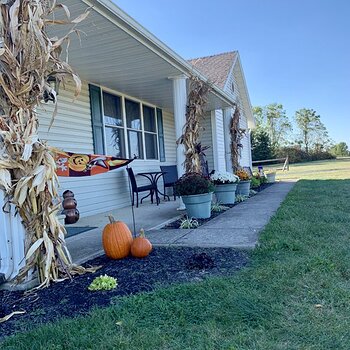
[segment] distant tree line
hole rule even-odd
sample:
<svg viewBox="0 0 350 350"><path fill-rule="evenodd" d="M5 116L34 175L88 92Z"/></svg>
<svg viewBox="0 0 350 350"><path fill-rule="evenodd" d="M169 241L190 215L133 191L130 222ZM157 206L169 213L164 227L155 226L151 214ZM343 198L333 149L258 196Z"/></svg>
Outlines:
<svg viewBox="0 0 350 350"><path fill-rule="evenodd" d="M256 120L256 127L251 133L252 154L253 160L263 160L284 157L288 155L291 163L315 160L332 159L338 156L348 156L349 152L347 144L344 141L334 145L331 140L327 130L320 117L315 110L303 108L295 112L293 120L290 120L285 111L282 104L274 103L266 106L258 106L253 108L253 112Z"/></svg>

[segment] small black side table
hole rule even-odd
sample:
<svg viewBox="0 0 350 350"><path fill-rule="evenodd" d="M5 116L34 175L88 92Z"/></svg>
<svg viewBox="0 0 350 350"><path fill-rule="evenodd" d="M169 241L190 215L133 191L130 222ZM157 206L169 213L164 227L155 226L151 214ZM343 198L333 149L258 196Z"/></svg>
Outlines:
<svg viewBox="0 0 350 350"><path fill-rule="evenodd" d="M160 200L159 193L161 196L168 197L168 200L170 200L169 196L165 194L160 191L159 190L157 186L158 181L162 175L165 173L161 171L154 171L152 172L144 172L136 174L145 177L150 181L151 185L152 185L156 188L155 192L156 198L156 202L158 206L160 202Z"/></svg>

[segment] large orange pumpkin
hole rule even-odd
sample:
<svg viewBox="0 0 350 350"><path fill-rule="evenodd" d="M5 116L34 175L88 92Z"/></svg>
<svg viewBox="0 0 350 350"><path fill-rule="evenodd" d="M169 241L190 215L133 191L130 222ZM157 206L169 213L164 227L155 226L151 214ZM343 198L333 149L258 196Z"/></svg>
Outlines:
<svg viewBox="0 0 350 350"><path fill-rule="evenodd" d="M133 240L132 235L129 229L125 223L120 221L115 221L113 217L109 216L110 223L106 225L103 231L102 238L103 247L105 252L106 256L112 259L121 259L129 255L131 247L131 244Z"/></svg>
<svg viewBox="0 0 350 350"><path fill-rule="evenodd" d="M132 243L131 248L131 252L132 256L139 258L142 258L148 256L152 249L152 245L149 240L145 237L144 231L145 230L141 229L139 237L135 238Z"/></svg>

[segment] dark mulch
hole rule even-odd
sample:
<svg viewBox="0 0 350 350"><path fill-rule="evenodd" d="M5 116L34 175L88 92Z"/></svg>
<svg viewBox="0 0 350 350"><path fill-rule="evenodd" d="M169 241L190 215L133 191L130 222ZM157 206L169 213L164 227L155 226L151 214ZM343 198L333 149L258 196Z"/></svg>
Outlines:
<svg viewBox="0 0 350 350"><path fill-rule="evenodd" d="M163 229L180 229L181 224L182 220L186 218L186 215L182 215L181 217L169 223L162 228ZM211 217L209 218L204 219L198 218L195 220L199 223L198 227L209 221L226 211L227 210L224 210L220 212L216 212L212 211L211 213ZM235 204L225 205L225 207L231 208L238 204L236 202ZM195 230L197 227L194 227Z"/></svg>
<svg viewBox="0 0 350 350"><path fill-rule="evenodd" d="M265 183L256 188L252 188L254 191L259 192L260 192L271 186L275 184L276 183Z"/></svg>
<svg viewBox="0 0 350 350"><path fill-rule="evenodd" d="M186 218L186 215L182 215L181 217L169 223L162 228L163 229L180 229L181 224L182 220ZM211 212L211 216L210 218L202 219L196 219L199 225L197 226L199 227L205 223L213 219L226 211L227 210L224 210L220 212ZM252 189L256 192L260 192L274 184L275 183L265 183L256 188ZM224 205L225 207L232 208L240 203L236 202L235 204ZM193 228L196 229L197 227Z"/></svg>
<svg viewBox="0 0 350 350"><path fill-rule="evenodd" d="M226 248L189 248L185 247L177 248L156 247L149 257L142 259L128 258L121 260L111 260L103 256L88 262L87 265L102 265L102 268L95 273L75 277L71 280L58 283L32 294L26 295L22 292L14 292L0 291L0 317L13 311L25 310L26 314L13 316L10 320L0 325L0 338L27 329L36 325L53 321L63 317L69 317L87 314L94 307L105 307L111 305L117 297L144 292L149 292L160 286L165 286L175 283L194 282L210 276L229 275L245 266L248 261L248 253ZM100 292L91 292L86 289L93 279L102 274L118 278L118 286L115 290Z"/></svg>

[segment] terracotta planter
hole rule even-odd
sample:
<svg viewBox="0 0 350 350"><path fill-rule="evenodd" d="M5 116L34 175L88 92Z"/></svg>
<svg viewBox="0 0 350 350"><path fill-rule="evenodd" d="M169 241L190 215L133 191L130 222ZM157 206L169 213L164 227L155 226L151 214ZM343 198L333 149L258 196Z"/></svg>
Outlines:
<svg viewBox="0 0 350 350"><path fill-rule="evenodd" d="M181 196L184 204L185 204L188 217L193 218L210 218L211 214L211 209L212 193L207 193L203 194L185 196Z"/></svg>
<svg viewBox="0 0 350 350"><path fill-rule="evenodd" d="M251 182L249 181L240 181L237 186L236 195L249 196Z"/></svg>
<svg viewBox="0 0 350 350"><path fill-rule="evenodd" d="M218 202L222 204L234 204L235 202L235 198L237 186L237 182L233 184L224 184L216 185L215 188L215 194L217 201Z"/></svg>

